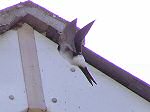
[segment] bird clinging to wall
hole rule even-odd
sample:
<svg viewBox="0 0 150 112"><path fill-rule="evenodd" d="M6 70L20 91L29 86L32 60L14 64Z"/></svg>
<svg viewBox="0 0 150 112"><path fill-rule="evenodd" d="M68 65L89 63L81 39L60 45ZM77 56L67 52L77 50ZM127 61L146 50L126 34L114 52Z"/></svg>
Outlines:
<svg viewBox="0 0 150 112"><path fill-rule="evenodd" d="M82 50L83 42L85 38L86 35L90 29L94 22L94 21L91 22L85 26L81 29L77 31L76 29L77 29L76 25L77 21L77 19L72 20L74 21L68 23L61 34L59 38L58 46L58 50L61 55L71 64L79 67L86 77L92 86L93 86L93 81L96 85L97 84L96 82L91 75L88 70L87 67L85 60L82 54Z"/></svg>

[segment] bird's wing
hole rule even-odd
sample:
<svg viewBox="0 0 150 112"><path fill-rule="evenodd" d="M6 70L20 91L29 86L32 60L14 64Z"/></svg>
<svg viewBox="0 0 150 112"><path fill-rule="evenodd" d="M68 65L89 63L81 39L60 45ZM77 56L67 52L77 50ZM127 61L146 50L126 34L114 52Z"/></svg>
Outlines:
<svg viewBox="0 0 150 112"><path fill-rule="evenodd" d="M88 67L80 67L79 65L79 67L86 77L92 86L93 86L93 83L91 82L93 82L97 85L96 81L94 79L89 72L87 68Z"/></svg>
<svg viewBox="0 0 150 112"><path fill-rule="evenodd" d="M77 19L74 19L73 21L66 24L66 26L63 31L61 35L60 36L59 44L67 44L72 47L73 51L76 51L74 41L75 36L76 32L76 27Z"/></svg>
<svg viewBox="0 0 150 112"><path fill-rule="evenodd" d="M82 44L85 37L93 24L95 20L91 22L78 31L75 36L74 40L76 51L77 53L81 54L82 52Z"/></svg>

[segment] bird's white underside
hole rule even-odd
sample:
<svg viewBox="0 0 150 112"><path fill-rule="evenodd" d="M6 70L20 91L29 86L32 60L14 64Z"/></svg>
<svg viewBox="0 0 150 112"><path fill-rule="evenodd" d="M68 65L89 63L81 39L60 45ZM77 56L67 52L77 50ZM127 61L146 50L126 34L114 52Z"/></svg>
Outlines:
<svg viewBox="0 0 150 112"><path fill-rule="evenodd" d="M74 57L73 57L68 53L67 52L65 53L60 51L60 53L69 63L73 65L78 66L86 67L86 63L84 57L82 55L78 55Z"/></svg>
<svg viewBox="0 0 150 112"><path fill-rule="evenodd" d="M84 57L82 55L78 55L74 57L73 56L72 63L74 65L79 66L86 67L86 63Z"/></svg>

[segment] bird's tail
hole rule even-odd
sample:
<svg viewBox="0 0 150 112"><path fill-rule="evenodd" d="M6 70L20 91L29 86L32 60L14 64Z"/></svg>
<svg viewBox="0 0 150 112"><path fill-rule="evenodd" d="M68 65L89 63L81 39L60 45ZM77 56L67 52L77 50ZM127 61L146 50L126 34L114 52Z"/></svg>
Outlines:
<svg viewBox="0 0 150 112"><path fill-rule="evenodd" d="M79 65L79 67L86 77L92 86L93 86L92 80L97 86L97 84L96 82L89 72L87 68L88 67L80 67Z"/></svg>

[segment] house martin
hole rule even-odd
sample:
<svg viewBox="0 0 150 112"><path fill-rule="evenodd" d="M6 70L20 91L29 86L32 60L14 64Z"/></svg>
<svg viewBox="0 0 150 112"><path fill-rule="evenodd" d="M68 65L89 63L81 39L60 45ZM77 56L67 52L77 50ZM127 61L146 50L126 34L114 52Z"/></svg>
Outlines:
<svg viewBox="0 0 150 112"><path fill-rule="evenodd" d="M96 81L94 79L91 75L89 71L88 72L87 63L86 64L85 60L82 54L82 46L84 46L84 40L86 35L90 29L93 24L95 20L91 22L85 26L81 29L77 30L76 23L77 23L77 19L75 19L71 22L68 22L65 27L62 33L60 33L59 41L58 44L58 48L57 48L60 54L71 64L75 66L78 66L80 69L84 74L91 85L93 86L93 82L94 83L97 85Z"/></svg>

